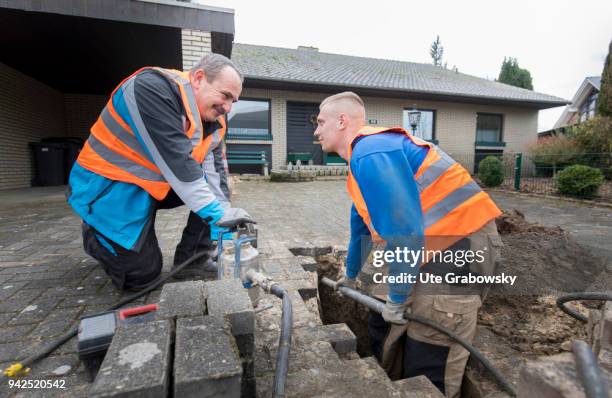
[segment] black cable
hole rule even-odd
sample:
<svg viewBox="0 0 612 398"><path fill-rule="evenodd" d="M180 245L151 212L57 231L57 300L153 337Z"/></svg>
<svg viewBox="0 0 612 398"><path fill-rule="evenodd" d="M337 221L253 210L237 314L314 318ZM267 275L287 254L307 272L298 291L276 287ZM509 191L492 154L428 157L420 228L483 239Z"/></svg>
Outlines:
<svg viewBox="0 0 612 398"><path fill-rule="evenodd" d="M563 312L572 317L583 322L588 322L588 318L575 310L570 308L565 305L566 302L579 300L612 301L612 293L608 292L583 292L579 293L571 293L560 296L556 299L556 304Z"/></svg>
<svg viewBox="0 0 612 398"><path fill-rule="evenodd" d="M517 393L513 385L508 381L505 378L484 355L467 341L452 331L426 318L419 315L405 313L404 317L409 320L423 324L445 334L458 343L467 350L488 370L489 370L499 384L512 396L516 397ZM337 288L342 294L357 301L372 310L381 314L384 308L384 303L350 288L343 286ZM329 287L334 288L336 282L323 276L322 282Z"/></svg>
<svg viewBox="0 0 612 398"><path fill-rule="evenodd" d="M209 253L205 251L196 254L171 270L167 275L141 290L129 296L110 307L107 311L115 310L139 298L158 287L184 268ZM76 326L63 334L59 337L51 341L48 345L38 352L17 363L21 365L22 369L26 369L38 361L44 358L60 346L75 336L78 332L78 326ZM0 385L8 377L3 373L0 377Z"/></svg>
<svg viewBox="0 0 612 398"><path fill-rule="evenodd" d="M285 397L285 387L289 364L289 357L291 345L293 323L292 308L292 303L289 294L282 288L276 284L271 287L270 292L282 299L282 309L280 334L273 387L273 398L281 398Z"/></svg>

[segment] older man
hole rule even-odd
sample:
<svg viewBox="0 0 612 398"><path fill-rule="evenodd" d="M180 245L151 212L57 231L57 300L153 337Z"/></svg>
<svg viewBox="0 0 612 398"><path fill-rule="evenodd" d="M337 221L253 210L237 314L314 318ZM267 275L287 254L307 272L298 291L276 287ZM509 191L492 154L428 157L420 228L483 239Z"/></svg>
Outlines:
<svg viewBox="0 0 612 398"><path fill-rule="evenodd" d="M83 220L83 237L85 251L100 262L117 288L139 290L158 280L162 267L162 256L154 229L156 211L161 208L172 208L185 204L191 211L174 259L175 266L198 252L212 249L211 235L215 239L222 230L216 224L230 206L223 138L226 130L224 115L230 112L233 103L237 101L242 89L242 75L230 60L220 54L208 54L190 70L185 72L154 67L145 67L135 72L118 85L92 128L91 133L71 172L69 183L68 202ZM205 274L213 270L206 258L191 268L191 274Z"/></svg>
<svg viewBox="0 0 612 398"><path fill-rule="evenodd" d="M345 92L326 98L321 104L315 134L325 152L336 152L349 163L348 191L353 203L351 214L351 236L344 275L336 284L353 288L372 247L372 242L385 242L389 255L385 257L390 277L401 277L414 283L393 282L387 285L386 303L382 315L370 314L368 324L373 351L392 378L426 375L447 397L459 397L462 377L469 353L446 335L418 323L405 324L404 313L410 304L410 310L449 328L470 342L475 335L477 311L481 304L481 289L458 285L431 286L418 282L419 273L442 277L450 272L464 274L469 273L492 274L500 243L493 219L501 213L489 197L471 178L469 173L436 146L412 136L403 129L364 126L365 110L363 101L355 93ZM410 264L402 257L392 255L409 251L415 253L429 249L454 253L481 250L482 261L473 261L466 265L451 264L439 257Z"/></svg>

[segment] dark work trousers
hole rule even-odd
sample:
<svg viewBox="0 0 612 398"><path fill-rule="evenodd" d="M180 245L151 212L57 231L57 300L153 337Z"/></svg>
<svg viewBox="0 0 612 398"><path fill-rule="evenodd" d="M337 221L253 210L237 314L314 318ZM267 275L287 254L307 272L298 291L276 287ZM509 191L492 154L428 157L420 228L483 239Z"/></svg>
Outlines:
<svg viewBox="0 0 612 398"><path fill-rule="evenodd" d="M164 200L157 202L150 222L142 233L142 244L139 250L127 250L99 233L87 224L83 222L83 238L85 252L100 262L101 266L111 278L112 282L118 289L141 290L160 278L162 267L162 255L154 228L156 213L158 209L170 209L185 205L172 189ZM197 253L204 251L209 252L212 248L209 225L194 213L190 211L187 223L183 231L182 238L175 250L174 265L180 264ZM197 261L201 263L207 260L206 256Z"/></svg>
<svg viewBox="0 0 612 398"><path fill-rule="evenodd" d="M424 375L443 393L445 392L445 367L449 351L448 347L440 346L414 340L405 334L401 337L404 348L403 359L402 378L407 378ZM380 314L370 311L368 317L368 330L370 338L372 352L380 363L382 360L382 356L383 346L390 330L390 324L386 322ZM413 359L418 357L418 361Z"/></svg>

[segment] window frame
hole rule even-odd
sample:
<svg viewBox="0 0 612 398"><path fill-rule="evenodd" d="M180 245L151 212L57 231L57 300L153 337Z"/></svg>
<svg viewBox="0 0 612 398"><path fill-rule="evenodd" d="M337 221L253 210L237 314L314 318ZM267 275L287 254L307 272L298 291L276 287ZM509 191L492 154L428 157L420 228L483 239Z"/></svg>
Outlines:
<svg viewBox="0 0 612 398"><path fill-rule="evenodd" d="M505 134L504 128L505 120L505 116L503 113L481 112L477 112L476 117L475 142L478 147L478 145L487 146L491 146L491 144L497 144L500 146L505 146L505 140L504 142ZM500 119L500 124L499 141L478 141L478 115L489 116L498 116Z"/></svg>
<svg viewBox="0 0 612 398"><path fill-rule="evenodd" d="M427 141L436 144L438 143L437 136L436 126L437 118L437 110L435 109L418 108L410 107L404 107L402 110L402 127L405 128L405 126L403 126L404 115L404 111L412 111L416 109L417 111L424 112L431 112L433 113L432 128L432 135L431 139L424 139ZM410 134L412 134L413 133L409 130Z"/></svg>
<svg viewBox="0 0 612 398"><path fill-rule="evenodd" d="M240 101L242 100L247 101L268 102L268 121L269 131L268 135L264 136L242 135L235 135L230 134L230 122L227 118L227 130L226 139L236 141L241 140L264 141L269 141L273 140L272 129L272 102L270 98L243 97L242 97L237 100Z"/></svg>

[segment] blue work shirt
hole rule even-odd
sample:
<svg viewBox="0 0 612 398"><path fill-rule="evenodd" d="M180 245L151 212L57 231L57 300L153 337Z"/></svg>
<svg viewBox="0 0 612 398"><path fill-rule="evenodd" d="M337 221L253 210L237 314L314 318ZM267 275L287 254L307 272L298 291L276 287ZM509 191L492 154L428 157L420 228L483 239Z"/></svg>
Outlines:
<svg viewBox="0 0 612 398"><path fill-rule="evenodd" d="M357 183L368 210L374 230L387 242L386 250L393 250L406 247L410 250L419 250L423 247L424 225L420 197L414 176L428 152L428 148L416 145L409 138L402 134L389 132L358 137L353 143L353 150L350 162L350 169ZM346 273L349 278L356 278L369 254L372 246L371 233L353 204L351 211L351 235L346 263ZM391 301L400 303L406 300L412 286L405 283L394 283L389 285L388 297ZM403 273L418 275L419 265L412 267L403 262L388 262L390 276L397 276Z"/></svg>

